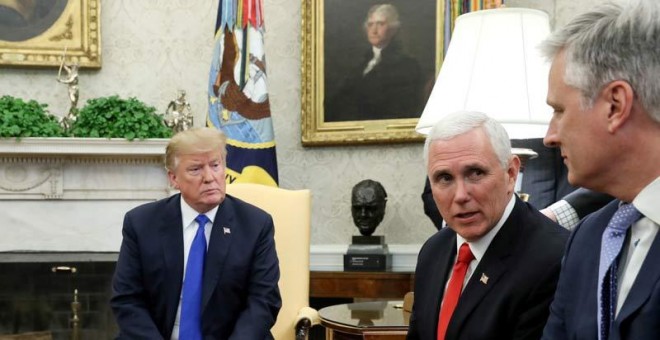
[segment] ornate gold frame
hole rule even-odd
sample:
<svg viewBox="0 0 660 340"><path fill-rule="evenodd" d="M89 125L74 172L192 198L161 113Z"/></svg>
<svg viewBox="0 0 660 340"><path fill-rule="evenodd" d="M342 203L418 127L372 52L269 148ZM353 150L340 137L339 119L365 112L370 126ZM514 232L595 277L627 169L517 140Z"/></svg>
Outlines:
<svg viewBox="0 0 660 340"><path fill-rule="evenodd" d="M301 98L302 124L302 145L308 146L393 143L418 142L423 140L423 136L414 131L418 118L387 119L377 120L324 122L324 115L324 21L324 3L328 0L302 0L302 75ZM436 0L436 18L435 75L439 71L443 58L443 33L444 1Z"/></svg>
<svg viewBox="0 0 660 340"><path fill-rule="evenodd" d="M0 65L21 66L59 67L64 50L66 49L66 59L70 62L77 62L81 67L92 68L101 68L101 51L100 0L68 0L62 13L52 26L38 36L27 40L15 42L0 40Z"/></svg>

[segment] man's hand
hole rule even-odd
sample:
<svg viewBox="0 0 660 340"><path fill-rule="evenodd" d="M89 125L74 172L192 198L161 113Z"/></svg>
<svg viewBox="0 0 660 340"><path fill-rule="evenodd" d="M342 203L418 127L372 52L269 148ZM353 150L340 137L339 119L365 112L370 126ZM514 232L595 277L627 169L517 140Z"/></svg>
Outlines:
<svg viewBox="0 0 660 340"><path fill-rule="evenodd" d="M555 222L557 222L557 218L555 214L551 209L547 208L540 210L541 214L542 213L550 219Z"/></svg>

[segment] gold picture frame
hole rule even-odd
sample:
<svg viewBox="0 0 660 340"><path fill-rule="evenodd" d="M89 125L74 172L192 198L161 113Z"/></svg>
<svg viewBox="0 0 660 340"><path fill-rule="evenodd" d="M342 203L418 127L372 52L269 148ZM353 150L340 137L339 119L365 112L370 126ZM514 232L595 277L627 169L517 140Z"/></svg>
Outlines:
<svg viewBox="0 0 660 340"><path fill-rule="evenodd" d="M302 142L304 146L367 144L417 142L423 141L423 136L414 131L425 102L429 95L443 58L443 30L444 0L428 1L391 0L387 1L398 10L401 27L395 39L403 40L400 44L411 57L418 61L423 78L420 87L420 97L418 109L413 112L403 112L403 116L382 118L373 116L359 119L332 118L332 111L325 112L326 107L337 107L328 104L326 98L342 98L331 92L341 93L339 73L350 73L351 68L347 67L342 70L343 66L351 63L358 64L357 60L366 55L360 52L370 50L363 25L369 9L374 5L384 3L376 0L302 0L302 84L301 88Z"/></svg>
<svg viewBox="0 0 660 340"><path fill-rule="evenodd" d="M46 67L59 67L66 49L66 61L78 63L80 67L89 68L101 68L101 49L100 0L34 0L34 6L27 9L23 7L5 11L6 16L0 15L0 65L19 67L27 66Z"/></svg>

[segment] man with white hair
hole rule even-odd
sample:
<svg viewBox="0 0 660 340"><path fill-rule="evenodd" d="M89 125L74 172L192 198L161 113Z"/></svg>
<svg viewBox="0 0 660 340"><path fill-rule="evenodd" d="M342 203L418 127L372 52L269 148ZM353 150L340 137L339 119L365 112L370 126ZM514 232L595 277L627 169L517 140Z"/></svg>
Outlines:
<svg viewBox="0 0 660 340"><path fill-rule="evenodd" d="M660 4L657 0L631 0L624 3L606 2L579 16L549 37L544 44L544 52L551 61L547 101L555 110L544 141L547 146L559 147L568 171L568 180L572 184L612 195L616 200L584 219L574 230L568 244L555 298L551 306L550 317L544 332L544 339L660 339L660 238L658 234L660 222L660 72Z"/></svg>
<svg viewBox="0 0 660 340"><path fill-rule="evenodd" d="M547 218L531 205L520 200L513 192L520 165L519 157L511 154L511 144L508 136L501 124L484 114L473 112L458 112L437 122L427 137L424 152L433 198L448 227L440 230L425 243L419 253L415 276L414 301L407 339L539 339L548 316L548 311L559 275L561 259L569 232Z"/></svg>

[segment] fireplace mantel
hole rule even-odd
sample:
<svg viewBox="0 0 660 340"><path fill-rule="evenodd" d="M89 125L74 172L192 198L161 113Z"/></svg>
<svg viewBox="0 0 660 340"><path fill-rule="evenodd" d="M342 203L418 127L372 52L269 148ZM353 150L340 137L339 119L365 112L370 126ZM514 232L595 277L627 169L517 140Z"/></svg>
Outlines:
<svg viewBox="0 0 660 340"><path fill-rule="evenodd" d="M96 138L24 138L19 140L13 139L0 139L0 155L4 156L15 155L25 157L32 157L36 155L54 155L65 156L69 155L90 156L119 156L134 157L159 158L163 156L168 139L154 139L129 141L125 139L113 138L114 139Z"/></svg>
<svg viewBox="0 0 660 340"><path fill-rule="evenodd" d="M168 139L161 139L129 141L122 139L82 138L24 138L19 141L12 139L0 140L0 203L3 212L0 216L0 228L4 229L0 241L0 252L118 252L121 240L121 227L124 213L137 205L162 198L171 194L162 160Z"/></svg>

